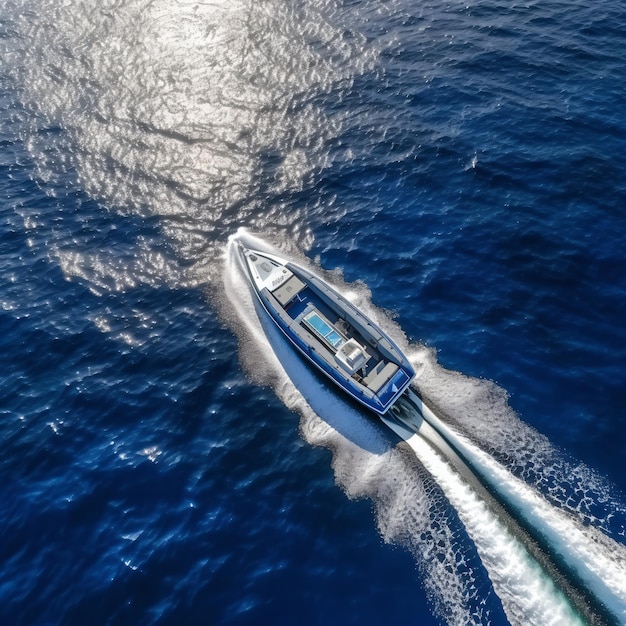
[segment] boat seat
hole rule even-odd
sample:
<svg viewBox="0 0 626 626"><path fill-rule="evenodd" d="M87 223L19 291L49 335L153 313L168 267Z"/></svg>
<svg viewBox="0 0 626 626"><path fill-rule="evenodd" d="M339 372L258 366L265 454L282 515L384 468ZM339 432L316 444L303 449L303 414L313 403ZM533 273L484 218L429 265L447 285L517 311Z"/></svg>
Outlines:
<svg viewBox="0 0 626 626"><path fill-rule="evenodd" d="M380 361L368 374L363 380L364 384L376 394L395 374L400 369L395 363L391 362Z"/></svg>

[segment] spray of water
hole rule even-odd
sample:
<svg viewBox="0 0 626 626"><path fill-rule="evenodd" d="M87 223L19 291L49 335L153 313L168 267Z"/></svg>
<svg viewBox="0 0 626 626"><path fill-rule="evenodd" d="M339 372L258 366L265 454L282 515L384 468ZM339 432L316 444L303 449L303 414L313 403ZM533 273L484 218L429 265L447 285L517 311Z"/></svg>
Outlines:
<svg viewBox="0 0 626 626"><path fill-rule="evenodd" d="M459 514L473 539L511 623L516 624L582 624L579 617L549 577L527 552L524 546L489 508L487 504L450 466L427 442L424 437L407 431L392 424L392 428L406 441L421 462L436 479Z"/></svg>
<svg viewBox="0 0 626 626"><path fill-rule="evenodd" d="M494 458L476 446L468 439L443 422L426 406L421 407L429 422L452 443L484 478L516 511L530 526L536 530L560 557L576 574L587 588L622 622L626 621L626 547L608 537L597 528L583 524L581 520L567 511L554 506L538 491L512 474Z"/></svg>
<svg viewBox="0 0 626 626"><path fill-rule="evenodd" d="M607 479L591 468L567 456L553 445L546 437L521 420L509 406L506 392L490 381L473 379L458 372L447 370L439 365L432 351L422 348L413 352L413 361L421 367L418 379L419 389L449 424L489 455L506 466L507 470L525 483L532 485L557 507L568 511L583 523L601 529L603 533L621 542L626 534L626 504L622 495Z"/></svg>

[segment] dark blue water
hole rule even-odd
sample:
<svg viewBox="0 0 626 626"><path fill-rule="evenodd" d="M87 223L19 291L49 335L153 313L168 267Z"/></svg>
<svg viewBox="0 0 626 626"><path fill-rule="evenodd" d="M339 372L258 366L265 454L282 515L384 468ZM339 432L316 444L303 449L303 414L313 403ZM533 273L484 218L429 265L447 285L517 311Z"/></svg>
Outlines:
<svg viewBox="0 0 626 626"><path fill-rule="evenodd" d="M0 342L4 364L0 371L0 622L8 624L539 624L551 606L508 584L500 549L485 544L455 502L445 480L381 425L347 406L316 378L279 367L233 269L227 240L240 229L321 272L360 303L406 348L418 370L417 387L444 413L449 424L521 480L588 536L612 586L603 597L618 624L626 618L625 532L626 276L626 101L626 10L619 2L427 4L402 1L193 4L178 2L101 3L6 0L0 21L0 172Z"/></svg>

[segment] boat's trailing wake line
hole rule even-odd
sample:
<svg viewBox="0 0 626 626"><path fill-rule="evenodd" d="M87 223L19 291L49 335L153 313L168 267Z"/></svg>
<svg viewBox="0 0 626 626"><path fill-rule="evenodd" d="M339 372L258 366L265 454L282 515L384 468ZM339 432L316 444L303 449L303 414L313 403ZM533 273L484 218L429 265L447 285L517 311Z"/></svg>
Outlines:
<svg viewBox="0 0 626 626"><path fill-rule="evenodd" d="M626 623L626 548L609 538L597 529L590 526L585 527L577 518L555 507L526 483L510 474L506 468L438 418L430 409L416 398L423 416L472 467L474 471L514 509L516 513L542 537L565 564L621 623Z"/></svg>
<svg viewBox="0 0 626 626"><path fill-rule="evenodd" d="M603 476L593 469L565 454L551 443L549 439L520 419L509 404L506 392L490 381L474 379L457 372L445 369L437 363L434 352L422 346L408 349L414 366L419 363L421 368L418 378L419 393L436 414L445 418L445 422L486 452L488 458L498 460L508 472L543 495L549 503L572 514L585 526L592 526L600 530L615 541L623 543L626 535L626 505L623 494Z"/></svg>
<svg viewBox="0 0 626 626"><path fill-rule="evenodd" d="M542 569L527 552L523 545L505 526L478 495L449 464L428 442L435 439L436 434L427 432L431 427L427 424L421 424L419 433L412 432L392 421L385 420L388 426L407 442L420 461L435 478L458 513L473 540L511 623L516 624L566 625L583 624L566 599Z"/></svg>

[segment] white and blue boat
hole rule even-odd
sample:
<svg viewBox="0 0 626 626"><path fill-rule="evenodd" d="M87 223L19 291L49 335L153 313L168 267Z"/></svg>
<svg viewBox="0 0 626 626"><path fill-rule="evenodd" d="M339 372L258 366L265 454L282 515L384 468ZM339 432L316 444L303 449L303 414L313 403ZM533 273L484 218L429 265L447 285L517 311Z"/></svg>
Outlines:
<svg viewBox="0 0 626 626"><path fill-rule="evenodd" d="M263 308L295 348L311 363L353 398L380 416L384 415L409 385L415 374L408 360L394 342L373 322L344 297L316 275L297 265L272 254L251 249L238 242L240 251L253 289Z"/></svg>

